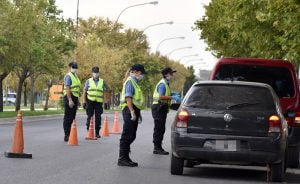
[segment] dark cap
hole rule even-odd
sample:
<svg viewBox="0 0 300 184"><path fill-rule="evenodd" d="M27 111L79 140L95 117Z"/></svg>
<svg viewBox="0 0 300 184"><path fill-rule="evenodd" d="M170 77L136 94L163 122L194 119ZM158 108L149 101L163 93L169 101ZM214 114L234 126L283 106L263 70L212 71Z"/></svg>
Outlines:
<svg viewBox="0 0 300 184"><path fill-rule="evenodd" d="M143 65L139 64L135 64L131 66L130 70L133 71L134 70L143 72L141 73L143 74L147 74L147 72L145 70Z"/></svg>
<svg viewBox="0 0 300 184"><path fill-rule="evenodd" d="M77 63L75 61L71 61L69 64L69 67L74 68L76 68L77 69L78 67Z"/></svg>
<svg viewBox="0 0 300 184"><path fill-rule="evenodd" d="M93 73L99 73L99 67L93 67L92 70Z"/></svg>
<svg viewBox="0 0 300 184"><path fill-rule="evenodd" d="M176 71L177 70L172 70L172 68L168 67L165 68L161 71L162 75L171 74L175 73Z"/></svg>

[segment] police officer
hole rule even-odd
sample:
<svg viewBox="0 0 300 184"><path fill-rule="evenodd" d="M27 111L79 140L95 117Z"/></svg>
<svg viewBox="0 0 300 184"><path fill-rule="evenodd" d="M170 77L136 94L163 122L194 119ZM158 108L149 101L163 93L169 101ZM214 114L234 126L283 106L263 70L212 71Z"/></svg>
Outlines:
<svg viewBox="0 0 300 184"><path fill-rule="evenodd" d="M118 164L120 166L137 167L138 163L132 161L129 156L131 143L135 140L139 120L141 117L140 111L144 108L145 104L144 96L140 87L138 83L143 77L146 72L143 65L135 64L131 66L129 75L123 85L123 87L120 101L121 101L122 114L124 119L123 130L120 141L120 146Z"/></svg>
<svg viewBox="0 0 300 184"><path fill-rule="evenodd" d="M99 78L99 67L93 67L92 70L92 78L88 79L85 83L85 85L83 95L83 108L86 109L87 115L87 123L86 121L87 130L89 130L90 121L94 114L95 112L95 133L97 138L101 137L99 133L101 126L101 115L103 112L103 101L104 97L103 96L104 92L106 89L103 79Z"/></svg>
<svg viewBox="0 0 300 184"><path fill-rule="evenodd" d="M76 116L76 113L79 103L78 99L80 95L81 87L81 83L76 73L78 67L77 63L73 61L69 63L70 71L69 73L65 75L64 80L64 88L63 92L64 98L63 96L64 104L64 117L63 124L65 136L64 137L64 141L66 142L68 141L71 128L71 125Z"/></svg>
<svg viewBox="0 0 300 184"><path fill-rule="evenodd" d="M165 131L165 127L167 115L171 102L172 99L177 98L171 96L171 91L169 86L169 82L173 79L173 75L176 71L171 69L170 67L165 67L162 71L163 78L159 81L155 88L153 96L152 115L154 119L154 130L153 137L154 149L153 154L155 154L168 155L169 153L162 148L162 143Z"/></svg>

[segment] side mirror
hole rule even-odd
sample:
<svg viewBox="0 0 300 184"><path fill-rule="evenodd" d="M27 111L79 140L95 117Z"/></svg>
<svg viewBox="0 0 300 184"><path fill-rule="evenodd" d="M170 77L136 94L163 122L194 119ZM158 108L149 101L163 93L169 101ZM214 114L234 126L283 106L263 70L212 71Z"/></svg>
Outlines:
<svg viewBox="0 0 300 184"><path fill-rule="evenodd" d="M177 111L179 107L181 104L179 103L173 103L172 105L171 103L170 109Z"/></svg>

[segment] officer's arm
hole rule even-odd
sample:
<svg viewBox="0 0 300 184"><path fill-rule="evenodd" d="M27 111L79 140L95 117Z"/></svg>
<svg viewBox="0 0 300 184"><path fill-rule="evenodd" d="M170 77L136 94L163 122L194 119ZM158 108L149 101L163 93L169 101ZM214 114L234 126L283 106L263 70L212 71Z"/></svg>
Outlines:
<svg viewBox="0 0 300 184"><path fill-rule="evenodd" d="M173 98L170 96L160 96L159 99L162 100L171 100Z"/></svg>
<svg viewBox="0 0 300 184"><path fill-rule="evenodd" d="M83 103L86 103L87 96L87 92L89 85L88 79L85 83L85 84L83 92Z"/></svg>
<svg viewBox="0 0 300 184"><path fill-rule="evenodd" d="M66 86L66 94L69 101L72 101L71 95L71 91L70 86Z"/></svg>
<svg viewBox="0 0 300 184"><path fill-rule="evenodd" d="M87 96L87 92L84 88L83 95L83 103L86 103Z"/></svg>
<svg viewBox="0 0 300 184"><path fill-rule="evenodd" d="M134 111L132 99L131 97L126 97L127 105L129 109L131 112Z"/></svg>

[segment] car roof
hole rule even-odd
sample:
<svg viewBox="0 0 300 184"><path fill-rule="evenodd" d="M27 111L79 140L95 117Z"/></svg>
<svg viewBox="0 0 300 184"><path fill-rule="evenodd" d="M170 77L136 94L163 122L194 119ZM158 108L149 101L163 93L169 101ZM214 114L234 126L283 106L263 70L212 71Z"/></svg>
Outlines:
<svg viewBox="0 0 300 184"><path fill-rule="evenodd" d="M294 67L289 61L280 59L272 59L254 58L240 58L224 57L219 60L219 64L256 64L260 65L275 66L283 66L291 68L295 68Z"/></svg>
<svg viewBox="0 0 300 184"><path fill-rule="evenodd" d="M273 88L267 84L263 83L252 82L238 81L223 81L213 80L209 80L207 81L199 81L194 83L195 86L202 85L223 85L232 86L236 85L243 86L260 87L271 89Z"/></svg>

